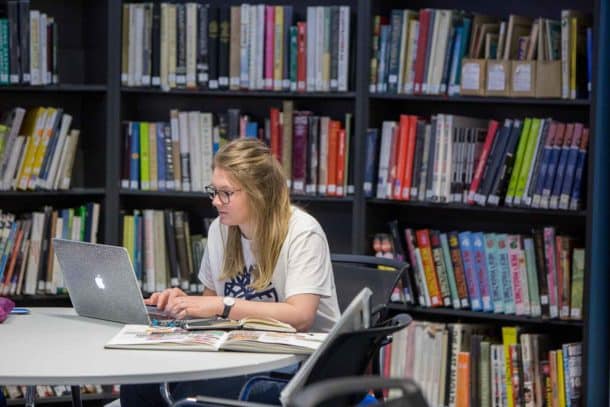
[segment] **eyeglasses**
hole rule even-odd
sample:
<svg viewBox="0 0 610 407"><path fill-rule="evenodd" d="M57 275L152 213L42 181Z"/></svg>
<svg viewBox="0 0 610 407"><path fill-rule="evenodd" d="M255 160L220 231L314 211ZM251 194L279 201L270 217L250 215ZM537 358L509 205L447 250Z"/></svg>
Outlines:
<svg viewBox="0 0 610 407"><path fill-rule="evenodd" d="M215 187L211 185L205 186L205 192L209 195L210 200L214 200L217 195L222 204L229 204L232 196L236 192L241 191L241 189L229 190L220 190Z"/></svg>

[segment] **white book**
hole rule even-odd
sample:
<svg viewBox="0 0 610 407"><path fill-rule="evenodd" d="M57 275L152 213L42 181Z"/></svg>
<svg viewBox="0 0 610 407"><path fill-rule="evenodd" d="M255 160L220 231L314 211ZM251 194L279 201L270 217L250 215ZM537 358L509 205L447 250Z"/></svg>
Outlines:
<svg viewBox="0 0 610 407"><path fill-rule="evenodd" d="M431 94L439 94L441 90L441 83L446 53L447 42L451 40L449 38L453 14L453 10L440 10L436 17L440 17L439 26L438 39L436 49L434 64L432 70L432 76L429 82L429 89Z"/></svg>
<svg viewBox="0 0 610 407"><path fill-rule="evenodd" d="M213 153L213 117L212 113L201 113L200 117L201 131L202 136L200 146L200 155L202 167L201 174L202 180L201 180L203 188L211 183L212 175Z"/></svg>
<svg viewBox="0 0 610 407"><path fill-rule="evenodd" d="M48 174L46 180L43 180L38 183L39 187L49 190L53 189L53 187L57 173L57 171L60 165L60 160L63 152L66 139L69 128L72 120L72 116L64 113L62 117L62 121L60 127L57 144L52 159Z"/></svg>
<svg viewBox="0 0 610 407"><path fill-rule="evenodd" d="M315 90L315 68L316 63L315 58L315 54L317 30L317 8L312 6L307 7L306 32L306 90L310 92Z"/></svg>
<svg viewBox="0 0 610 407"><path fill-rule="evenodd" d="M440 198L441 202L450 202L451 195L450 191L453 168L452 169L453 149L454 115L445 115L444 136L444 141L445 147L442 165L440 192Z"/></svg>
<svg viewBox="0 0 610 407"><path fill-rule="evenodd" d="M176 88L177 84L176 70L177 58L177 25L176 21L177 17L177 13L176 4L168 4L168 14L167 18L168 36L168 89Z"/></svg>
<svg viewBox="0 0 610 407"><path fill-rule="evenodd" d="M248 36L249 37L248 44L249 50L248 54L249 84L249 89L254 90L258 89L257 72L257 65L256 67L257 59L258 45L256 40L257 36L258 10L258 6L251 6L249 11Z"/></svg>
<svg viewBox="0 0 610 407"><path fill-rule="evenodd" d="M436 141L434 159L432 190L432 200L436 202L440 202L441 180L441 175L444 163L443 161L446 144L445 125L445 114L437 114L436 133Z"/></svg>
<svg viewBox="0 0 610 407"><path fill-rule="evenodd" d="M142 86L143 82L143 72L144 40L144 34L145 26L144 19L145 21L144 5L138 4L135 8L135 37L134 60L135 64L133 82L134 86Z"/></svg>
<svg viewBox="0 0 610 407"><path fill-rule="evenodd" d="M180 151L180 141L179 122L178 117L179 113L178 110L170 110L170 124L173 152ZM177 169L181 169L181 163L179 159L178 160L174 160L175 188L176 191L182 191L182 180L178 177L176 177ZM173 155L176 157L176 154Z"/></svg>
<svg viewBox="0 0 610 407"><path fill-rule="evenodd" d="M155 256L156 252L154 249L154 241L156 238L153 227L154 210L144 209L143 212L144 229L143 244L144 254L143 258L144 264L144 270L146 277L145 291L150 293L155 291L155 283L156 279L155 275L156 271L155 266Z"/></svg>
<svg viewBox="0 0 610 407"><path fill-rule="evenodd" d="M64 190L68 190L70 188L72 172L74 162L77 150L79 135L80 134L79 130L72 130L70 133L70 149L67 154L62 181L60 189Z"/></svg>
<svg viewBox="0 0 610 407"><path fill-rule="evenodd" d="M30 73L31 77L30 82L31 85L42 85L40 59L40 46L41 48L40 39L40 14L38 10L30 10Z"/></svg>
<svg viewBox="0 0 610 407"><path fill-rule="evenodd" d="M154 283L155 287L155 291L162 291L167 288L168 274L167 266L168 264L167 253L165 241L164 222L163 210L153 210L153 225L155 236L154 243L156 256L154 258L155 278Z"/></svg>
<svg viewBox="0 0 610 407"><path fill-rule="evenodd" d="M338 91L348 91L349 63L349 52L350 44L349 40L350 36L350 6L340 6L339 11L339 36L338 59Z"/></svg>
<svg viewBox="0 0 610 407"><path fill-rule="evenodd" d="M385 121L382 123L381 144L378 165L378 173L376 198L381 199L388 198L388 188L387 183L389 168L392 145L392 140L394 129L397 123L393 121Z"/></svg>
<svg viewBox="0 0 610 407"><path fill-rule="evenodd" d="M47 32L47 27L48 19L46 13L40 13L39 31L40 35L40 57L41 77L41 81L43 85L51 84L51 81L48 64L47 53L47 43L48 39Z"/></svg>
<svg viewBox="0 0 610 407"><path fill-rule="evenodd" d="M65 138L59 158L58 167L55 175L53 179L53 185L48 189L54 190L58 190L63 180L64 169L66 165L68 158L67 158L71 148L72 139L71 138L70 133L68 133ZM129 180L126 181L129 183Z"/></svg>
<svg viewBox="0 0 610 407"><path fill-rule="evenodd" d="M329 117L320 117L319 142L319 162L318 193L323 196L327 194L327 179L328 169L327 165L328 161L328 135L330 119Z"/></svg>
<svg viewBox="0 0 610 407"><path fill-rule="evenodd" d="M250 72L249 65L250 57L249 57L250 23L250 4L241 4L240 15L240 87L244 89L250 88L249 73Z"/></svg>
<svg viewBox="0 0 610 407"><path fill-rule="evenodd" d="M436 59L436 54L441 51L437 49L437 45L439 37L439 29L441 18L441 10L431 10L434 14L434 21L431 44L430 47L430 54L428 60L423 62L426 63L427 61L427 68L424 75L422 86L422 93L427 94L431 94L430 84L432 73Z"/></svg>
<svg viewBox="0 0 610 407"><path fill-rule="evenodd" d="M191 190L197 192L203 192L203 187L201 177L201 155L197 153L200 151L201 137L200 112L196 111L188 112L188 126L189 148L191 171Z"/></svg>
<svg viewBox="0 0 610 407"><path fill-rule="evenodd" d="M561 78L561 94L564 99L570 98L570 25L570 10L561 10L561 69L562 73Z"/></svg>
<svg viewBox="0 0 610 407"><path fill-rule="evenodd" d="M314 68L315 76L315 91L324 91L323 70L323 60L325 38L328 34L324 16L326 7L320 6L316 8L316 30L317 32L315 40L316 40L315 47L315 64Z"/></svg>
<svg viewBox="0 0 610 407"><path fill-rule="evenodd" d="M51 293L57 293L57 290L60 290L64 288L64 283L63 274L59 263L56 256L53 256L52 276L51 281ZM64 219L59 215L56 220L55 229L55 238L63 238L63 225Z"/></svg>
<svg viewBox="0 0 610 407"><path fill-rule="evenodd" d="M197 13L198 3L186 3L186 79L186 88L196 88L197 86L196 76L197 42Z"/></svg>
<svg viewBox="0 0 610 407"><path fill-rule="evenodd" d="M263 4L258 5L256 31L256 52L255 71L256 89L265 89L264 70L265 37L265 5Z"/></svg>
<svg viewBox="0 0 610 407"><path fill-rule="evenodd" d="M169 44L169 34L168 19L169 15L167 3L161 3L160 35L160 85L162 90L167 91L169 90L169 50L168 48ZM156 53L156 50L152 51Z"/></svg>

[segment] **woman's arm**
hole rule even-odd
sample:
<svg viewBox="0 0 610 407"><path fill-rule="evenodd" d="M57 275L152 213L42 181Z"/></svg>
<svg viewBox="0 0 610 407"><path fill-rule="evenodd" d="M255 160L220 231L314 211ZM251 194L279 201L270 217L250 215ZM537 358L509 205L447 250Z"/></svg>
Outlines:
<svg viewBox="0 0 610 407"><path fill-rule="evenodd" d="M320 299L319 295L309 294L299 294L288 298L283 302L278 303L253 301L237 299L228 317L232 319L240 319L246 317L270 317L289 324L299 331L308 331L313 324ZM203 296L191 296L169 297L165 310L177 318L203 318L222 314L224 307L221 296L213 296L213 290L206 289Z"/></svg>

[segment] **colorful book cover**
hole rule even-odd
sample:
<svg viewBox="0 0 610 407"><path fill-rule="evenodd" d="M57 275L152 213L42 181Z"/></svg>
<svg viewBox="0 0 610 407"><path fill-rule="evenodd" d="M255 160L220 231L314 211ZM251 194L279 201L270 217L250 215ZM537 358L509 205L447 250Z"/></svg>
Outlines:
<svg viewBox="0 0 610 407"><path fill-rule="evenodd" d="M495 234L489 233L484 235L485 239L485 254L486 266L491 289L491 295L494 313L504 313L504 301L502 283L502 277L499 265L499 262L497 250L497 242Z"/></svg>
<svg viewBox="0 0 610 407"><path fill-rule="evenodd" d="M513 285L512 281L508 250L508 236L505 234L498 234L496 235L499 270L501 275L504 301L504 314L515 314L515 302L513 292Z"/></svg>
<svg viewBox="0 0 610 407"><path fill-rule="evenodd" d="M491 295L490 284L488 276L488 271L486 266L485 245L485 239L482 232L476 232L471 234L474 259L474 263L475 273L478 279L482 302L483 311L489 312L493 311L492 299Z"/></svg>
<svg viewBox="0 0 610 407"><path fill-rule="evenodd" d="M446 233L440 233L440 239L443 255L444 262L445 264L450 287L451 297L453 308L457 309L461 309L460 300L457 288L456 278L451 258L449 247L448 239Z"/></svg>
<svg viewBox="0 0 610 407"><path fill-rule="evenodd" d="M462 258L470 300L471 306L471 310L476 311L481 311L483 308L479 281L476 273L473 246L472 240L473 241L471 232L466 231L459 233L459 241Z"/></svg>

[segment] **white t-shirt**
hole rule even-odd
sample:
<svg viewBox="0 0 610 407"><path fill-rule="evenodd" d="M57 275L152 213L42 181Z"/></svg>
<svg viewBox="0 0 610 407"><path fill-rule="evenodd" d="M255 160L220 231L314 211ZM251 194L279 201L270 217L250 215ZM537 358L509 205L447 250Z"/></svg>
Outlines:
<svg viewBox="0 0 610 407"><path fill-rule="evenodd" d="M255 261L251 248L251 241L242 237L243 254L246 267L243 273L229 281L220 279L228 230L228 226L220 224L218 217L213 221L209 229L207 245L199 272L199 278L206 287L214 291L219 295L258 301L284 302L289 297L299 294L315 294L320 296L320 302L311 331L320 332L328 332L340 316L328 244L325 233L314 217L293 206L287 235L280 252L270 285L265 290L255 291L249 287L251 280L251 271Z"/></svg>

